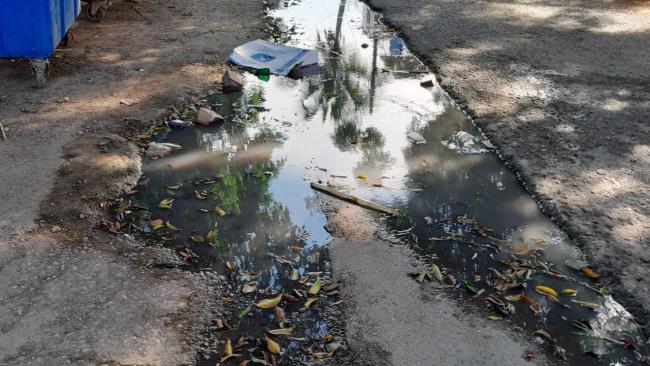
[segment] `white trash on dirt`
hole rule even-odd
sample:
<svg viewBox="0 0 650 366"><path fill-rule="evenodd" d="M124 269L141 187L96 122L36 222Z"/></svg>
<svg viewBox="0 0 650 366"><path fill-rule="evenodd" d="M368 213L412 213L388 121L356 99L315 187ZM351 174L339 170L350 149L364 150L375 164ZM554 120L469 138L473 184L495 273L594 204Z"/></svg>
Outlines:
<svg viewBox="0 0 650 366"><path fill-rule="evenodd" d="M256 69L269 69L270 73L277 75L286 76L295 68L310 66L318 63L318 51L311 49L306 49L287 46L263 40L255 40L242 45L235 48L229 57L229 61L240 66Z"/></svg>
<svg viewBox="0 0 650 366"><path fill-rule="evenodd" d="M442 140L441 143L449 149L454 150L460 154L480 154L485 153L489 151L488 146L485 142L474 136L464 131L459 131L449 140Z"/></svg>
<svg viewBox="0 0 650 366"><path fill-rule="evenodd" d="M148 145L147 156L152 157L162 157L167 155L174 151L182 149L182 146L176 144L170 143L166 143L150 142Z"/></svg>

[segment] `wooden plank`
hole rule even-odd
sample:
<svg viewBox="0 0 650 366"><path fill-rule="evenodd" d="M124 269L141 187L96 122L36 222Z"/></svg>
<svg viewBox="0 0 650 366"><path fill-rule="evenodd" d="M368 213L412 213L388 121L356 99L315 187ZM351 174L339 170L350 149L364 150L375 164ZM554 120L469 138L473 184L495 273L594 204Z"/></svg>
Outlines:
<svg viewBox="0 0 650 366"><path fill-rule="evenodd" d="M341 199L358 205L365 208L370 209L388 214L395 216L403 216L403 213L399 210L387 207L376 203L341 191L320 183L312 182L310 186L314 189L324 192Z"/></svg>

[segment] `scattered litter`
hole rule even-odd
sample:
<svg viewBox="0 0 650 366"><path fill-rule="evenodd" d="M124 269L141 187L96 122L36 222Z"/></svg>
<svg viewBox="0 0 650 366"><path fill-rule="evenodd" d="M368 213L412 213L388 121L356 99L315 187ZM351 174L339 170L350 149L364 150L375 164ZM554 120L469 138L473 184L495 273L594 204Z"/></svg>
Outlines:
<svg viewBox="0 0 650 366"><path fill-rule="evenodd" d="M420 85L423 87L430 87L434 86L437 82L435 76L436 75L430 74L426 75L420 80Z"/></svg>
<svg viewBox="0 0 650 366"><path fill-rule="evenodd" d="M242 74L236 71L229 70L224 73L221 81L224 93L225 92L241 91L245 83L244 78Z"/></svg>
<svg viewBox="0 0 650 366"><path fill-rule="evenodd" d="M425 138L419 133L414 131L411 132L407 134L407 136L414 144L426 144L427 142Z"/></svg>
<svg viewBox="0 0 650 366"><path fill-rule="evenodd" d="M478 154L485 153L489 151L484 142L480 140L476 137L464 131L459 131L449 140L442 140L441 143L446 147L452 150L456 150L460 154Z"/></svg>
<svg viewBox="0 0 650 366"><path fill-rule="evenodd" d="M350 194L346 193L340 191L323 184L312 182L310 186L314 189L319 190L334 196L341 199L349 202L354 203L362 207L385 213L396 216L401 216L403 215L401 211L394 209L369 201Z"/></svg>
<svg viewBox="0 0 650 366"><path fill-rule="evenodd" d="M229 62L245 67L249 67L255 69L268 69L273 74L284 76L288 75L294 68L298 68L316 64L318 63L318 52L315 50L287 46L263 40L255 40L235 48L229 58Z"/></svg>
<svg viewBox="0 0 650 366"><path fill-rule="evenodd" d="M174 151L182 149L182 146L175 144L171 143L167 143L149 142L147 151L146 155L150 157L163 157L173 152Z"/></svg>
<svg viewBox="0 0 650 366"><path fill-rule="evenodd" d="M203 107L199 109L197 116L197 123L202 125L207 126L216 121L220 122L224 121L224 117L208 108Z"/></svg>
<svg viewBox="0 0 650 366"><path fill-rule="evenodd" d="M168 127L173 128L181 129L189 126L190 124L191 123L187 122L177 119L173 119L175 120L167 121L166 123Z"/></svg>

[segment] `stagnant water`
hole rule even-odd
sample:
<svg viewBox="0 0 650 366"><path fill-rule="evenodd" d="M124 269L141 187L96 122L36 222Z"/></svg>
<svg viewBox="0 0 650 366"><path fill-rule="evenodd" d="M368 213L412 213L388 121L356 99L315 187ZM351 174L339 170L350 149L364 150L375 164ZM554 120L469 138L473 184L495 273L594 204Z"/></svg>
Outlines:
<svg viewBox="0 0 650 366"><path fill-rule="evenodd" d="M581 259L582 253L543 214L512 173L491 152L468 154L451 146L460 130L480 138L479 132L439 87L421 88L419 81L426 68L411 54L400 38L382 24L379 15L357 0L340 1L308 0L278 3L270 13L282 31L274 40L320 51L319 73L301 78L272 77L265 82L248 73L244 92L210 95L206 101L227 120L215 127L196 127L159 134L156 139L182 145L185 150L172 156L145 162L143 186L133 201L149 210L137 210L125 217L147 236L177 249L194 270L209 268L228 277L231 291L222 300L228 312L222 316L232 328L221 335L236 341L240 336L262 338L266 329L279 328L273 311L256 309L255 302L297 289L304 291L319 277L327 283L329 268L325 248L331 236L323 229L326 219L319 206L318 194L309 187L310 181L327 181L343 190L404 211L406 217L381 221L422 256L442 267L450 293L464 303L473 304L484 316L496 315L523 328L527 334L542 328L556 340L557 346L545 339L549 352L565 350L570 363L631 365L638 363L633 351L613 341L625 339L645 354L644 341L628 313L610 297L599 293L597 282L564 265L566 260ZM279 364L328 358L323 347L328 334L340 337L341 330L328 325L328 306L338 298L321 295L309 309L303 309L305 299L283 304L288 326L295 327L291 337L274 337L286 351L278 360ZM483 299L494 292L500 296L524 294L527 301L513 301L515 314L504 315ZM575 297L557 296L558 302L535 291L535 285L578 290ZM181 229L152 228L152 219L161 219ZM239 289L246 283L257 283L257 290L244 296ZM416 145L407 135L418 132L427 142ZM155 207L163 199L174 199L171 210ZM513 278L522 286L498 292L495 287L510 285ZM517 273L501 284L497 273ZM570 300L599 304L595 311ZM569 277L547 275L554 269ZM236 352L255 347L255 340ZM253 356L263 358L261 351L255 349ZM574 321L582 322L583 329L576 328ZM225 361L236 365L242 358Z"/></svg>

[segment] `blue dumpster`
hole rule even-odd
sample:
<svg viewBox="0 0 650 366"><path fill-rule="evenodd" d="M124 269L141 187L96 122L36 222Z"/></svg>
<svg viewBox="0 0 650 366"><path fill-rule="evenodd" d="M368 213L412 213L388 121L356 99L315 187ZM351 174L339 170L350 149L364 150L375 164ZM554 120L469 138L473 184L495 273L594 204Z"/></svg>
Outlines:
<svg viewBox="0 0 650 366"><path fill-rule="evenodd" d="M47 60L72 26L80 12L80 0L0 0L0 58L7 58L22 57L30 59L33 68L36 74L38 84L44 84Z"/></svg>

